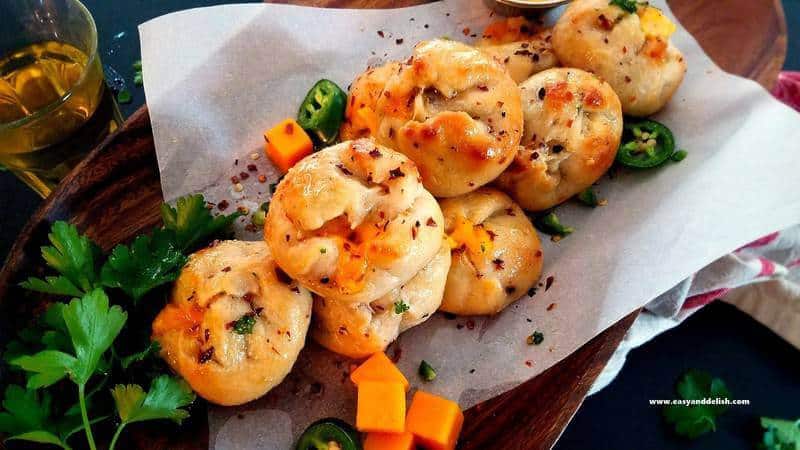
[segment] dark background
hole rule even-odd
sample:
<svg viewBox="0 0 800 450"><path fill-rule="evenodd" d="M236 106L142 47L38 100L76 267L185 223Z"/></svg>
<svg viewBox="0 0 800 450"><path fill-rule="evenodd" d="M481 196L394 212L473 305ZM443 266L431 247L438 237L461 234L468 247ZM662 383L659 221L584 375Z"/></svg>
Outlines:
<svg viewBox="0 0 800 450"><path fill-rule="evenodd" d="M607 388L587 400L556 446L558 450L581 449L753 449L760 435L757 417L761 415L795 419L800 417L800 353L776 335L733 307L718 301L705 308L681 326L663 334L644 346L631 352L620 376ZM126 1L84 0L97 21L102 60L125 79L133 96L131 103L120 106L124 116L128 116L144 102L144 91L132 85L133 73L132 63L139 58L138 24L157 16L177 10L226 2L207 0L130 0ZM677 378L688 368L703 369L725 380L734 398L751 400L749 407L734 407L718 421L718 431L690 442L676 437L662 421L659 408L649 406L647 399L673 399L673 387ZM41 201L37 196L7 172L0 172L0 259L4 260L16 236ZM783 0L789 33L789 47L785 70L800 70L800 0Z"/></svg>

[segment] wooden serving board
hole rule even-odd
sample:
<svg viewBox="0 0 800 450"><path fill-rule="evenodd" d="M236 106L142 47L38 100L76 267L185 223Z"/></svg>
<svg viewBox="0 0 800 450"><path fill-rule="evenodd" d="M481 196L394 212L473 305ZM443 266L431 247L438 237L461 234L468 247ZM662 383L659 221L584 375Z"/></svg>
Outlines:
<svg viewBox="0 0 800 450"><path fill-rule="evenodd" d="M39 247L46 243L50 224L56 220L68 220L90 235L105 251L160 224L159 208L162 198L149 114L145 106L132 115L118 132L105 140L68 176L32 217L18 238L0 275L0 338L5 341L10 331L18 328L20 320L12 319L28 312L24 294L16 285L24 277L42 272ZM551 448L583 401L589 389L635 319L638 311L624 318L555 366L516 388L468 410L459 449L500 449L505 450ZM695 36L706 51L723 69L755 80L769 88L775 81L786 54L786 27L780 0L729 0L722 9L717 2L698 2L694 0L672 0L669 4L683 25ZM126 442L129 447L155 449L199 449L208 447L208 433L204 413L194 414L191 423L179 429L169 426L131 428L133 432ZM330 7L373 8L410 5L422 3L414 0L308 0L289 3Z"/></svg>

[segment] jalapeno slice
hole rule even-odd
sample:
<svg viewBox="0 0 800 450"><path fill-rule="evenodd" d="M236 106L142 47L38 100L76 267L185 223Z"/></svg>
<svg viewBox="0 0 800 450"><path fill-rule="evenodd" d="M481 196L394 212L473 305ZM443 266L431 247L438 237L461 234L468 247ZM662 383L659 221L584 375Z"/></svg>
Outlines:
<svg viewBox="0 0 800 450"><path fill-rule="evenodd" d="M307 94L299 108L297 121L300 126L321 143L327 145L335 141L340 127L343 121L347 98L345 93L333 82L323 78L317 82Z"/></svg>
<svg viewBox="0 0 800 450"><path fill-rule="evenodd" d="M668 127L658 122L651 120L644 120L631 123L626 122L623 128L622 143L617 151L616 160L622 165L634 168L651 168L659 166L669 159L675 148L674 136Z"/></svg>
<svg viewBox="0 0 800 450"><path fill-rule="evenodd" d="M358 434L355 429L344 421L334 418L326 418L313 423L302 433L294 450L361 450L360 440Z"/></svg>

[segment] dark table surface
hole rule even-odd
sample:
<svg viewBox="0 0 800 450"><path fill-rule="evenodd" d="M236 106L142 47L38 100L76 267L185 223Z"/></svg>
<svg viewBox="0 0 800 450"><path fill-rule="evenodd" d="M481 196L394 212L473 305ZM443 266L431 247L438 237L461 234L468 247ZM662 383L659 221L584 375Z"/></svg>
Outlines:
<svg viewBox="0 0 800 450"><path fill-rule="evenodd" d="M555 449L722 449L726 450L753 449L760 435L757 417L763 415L787 418L800 418L800 369L797 350L734 307L718 302L705 308L683 324L630 353L621 375L606 389L588 398L558 443ZM125 79L132 94L132 103L120 105L124 116L129 115L145 102L143 89L132 85L133 73L132 63L139 58L138 24L157 16L177 10L227 2L207 0L128 0L124 1L84 0L97 22L103 62ZM734 398L750 400L750 406L733 408L719 420L717 432L694 441L688 441L674 436L663 422L658 408L649 406L648 400L673 398L672 390L676 379L688 368L703 369L725 380ZM4 260L16 236L40 202L39 198L7 172L0 172L0 259ZM800 70L800 0L783 0L789 32L789 46L785 69Z"/></svg>

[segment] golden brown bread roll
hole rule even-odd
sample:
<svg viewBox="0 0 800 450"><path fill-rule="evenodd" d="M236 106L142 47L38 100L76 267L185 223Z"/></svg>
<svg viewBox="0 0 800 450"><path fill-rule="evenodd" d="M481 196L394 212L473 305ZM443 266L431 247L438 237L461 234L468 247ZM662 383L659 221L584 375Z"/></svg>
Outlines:
<svg viewBox="0 0 800 450"><path fill-rule="evenodd" d="M340 143L308 156L290 170L276 188L265 222L265 238L278 265L304 286L323 297L343 302L368 303L406 282L428 263L439 249L443 233L443 221L438 203L423 187L415 164L402 154L381 146L368 139Z"/></svg>
<svg viewBox="0 0 800 450"><path fill-rule="evenodd" d="M423 322L432 316L441 303L450 264L450 247L444 243L438 252L429 263L404 285L394 289L380 298L369 303L344 303L315 296L314 303L314 317L311 329L311 335L318 343L332 351L353 358L362 358L383 350L404 331Z"/></svg>
<svg viewBox="0 0 800 450"><path fill-rule="evenodd" d="M676 28L657 8L639 4L636 13L629 13L605 0L575 0L569 6L554 27L552 40L554 51L563 65L582 69L594 73L609 83L619 96L625 114L640 116L650 115L664 107L682 82L686 69L686 64L680 51L670 42L669 37Z"/></svg>
<svg viewBox="0 0 800 450"><path fill-rule="evenodd" d="M312 308L311 294L292 280L275 265L265 242L224 241L194 253L176 281L169 301L153 322L152 338L160 344L162 356L177 373L184 377L196 393L210 402L222 405L237 405L256 399L281 382L290 371L304 345Z"/></svg>
<svg viewBox="0 0 800 450"><path fill-rule="evenodd" d="M480 50L504 65L509 74L516 83L521 83L534 74L558 65L558 61L553 51L551 41L552 33L550 29L537 30L536 26L522 17L510 17L493 22L487 26L476 46Z"/></svg>
<svg viewBox="0 0 800 450"><path fill-rule="evenodd" d="M378 99L382 94L386 83L391 76L396 74L401 63L392 61L381 66L369 69L355 78L349 89L348 101L345 112L345 119L340 132L341 140L350 140L367 137L375 134L378 127L375 110Z"/></svg>
<svg viewBox="0 0 800 450"><path fill-rule="evenodd" d="M538 73L520 85L522 91L525 119L525 132L520 149L511 166L498 178L496 185L513 197L524 209L535 211L545 210L566 200L590 186L602 176L613 163L620 141L623 121L619 99L610 86L593 75L578 69L555 68Z"/></svg>
<svg viewBox="0 0 800 450"><path fill-rule="evenodd" d="M452 261L440 310L455 314L470 315L496 314L522 296L535 284L541 273L543 257L537 233L519 206L510 198L498 190L484 187L476 191L457 197L445 199L440 203L445 217L446 229L452 248Z"/></svg>
<svg viewBox="0 0 800 450"><path fill-rule="evenodd" d="M412 57L398 66L393 63L363 75L353 84L348 102L359 107L343 131L346 136L352 136L355 128L362 135L367 129L377 141L406 155L417 164L425 186L435 196L444 197L458 195L476 189L497 177L510 163L522 134L522 116L519 89L501 65L475 48L455 41L440 39L418 43ZM372 106L371 102L382 83L383 88Z"/></svg>

